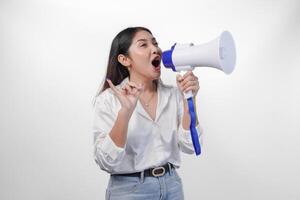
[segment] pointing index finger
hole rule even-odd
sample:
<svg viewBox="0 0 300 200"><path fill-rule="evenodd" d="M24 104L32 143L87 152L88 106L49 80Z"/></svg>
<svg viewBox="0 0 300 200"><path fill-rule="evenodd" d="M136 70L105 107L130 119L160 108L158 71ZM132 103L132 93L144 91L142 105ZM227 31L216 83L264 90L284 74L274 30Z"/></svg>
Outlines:
<svg viewBox="0 0 300 200"><path fill-rule="evenodd" d="M120 91L117 89L111 81L110 79L106 79L111 89L117 94L119 94Z"/></svg>

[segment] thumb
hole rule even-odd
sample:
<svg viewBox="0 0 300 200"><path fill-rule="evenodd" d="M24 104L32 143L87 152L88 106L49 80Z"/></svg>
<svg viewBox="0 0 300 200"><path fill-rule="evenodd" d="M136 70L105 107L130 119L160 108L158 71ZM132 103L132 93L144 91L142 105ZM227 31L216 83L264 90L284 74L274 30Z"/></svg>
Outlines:
<svg viewBox="0 0 300 200"><path fill-rule="evenodd" d="M183 77L179 74L176 75L176 79L179 83L180 82L183 80Z"/></svg>

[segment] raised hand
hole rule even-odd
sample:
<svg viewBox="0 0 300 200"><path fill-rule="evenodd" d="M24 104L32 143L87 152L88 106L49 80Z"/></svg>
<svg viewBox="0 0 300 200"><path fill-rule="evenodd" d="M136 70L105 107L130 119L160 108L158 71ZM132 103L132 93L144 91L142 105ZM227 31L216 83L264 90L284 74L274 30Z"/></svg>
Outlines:
<svg viewBox="0 0 300 200"><path fill-rule="evenodd" d="M121 104L121 109L131 115L136 106L138 100L140 95L144 88L144 86L140 84L141 85L137 85L137 84L133 82L129 82L124 85L121 89L121 90L116 87L111 81L112 80L107 79L107 81L110 87L114 93L117 97Z"/></svg>

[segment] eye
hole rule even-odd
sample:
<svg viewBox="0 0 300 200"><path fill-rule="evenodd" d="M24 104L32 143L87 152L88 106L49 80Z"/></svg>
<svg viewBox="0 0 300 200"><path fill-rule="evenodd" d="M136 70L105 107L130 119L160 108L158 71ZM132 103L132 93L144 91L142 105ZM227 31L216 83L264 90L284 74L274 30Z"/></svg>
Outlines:
<svg viewBox="0 0 300 200"><path fill-rule="evenodd" d="M147 45L146 43L143 43L139 46L144 47L148 46Z"/></svg>
<svg viewBox="0 0 300 200"><path fill-rule="evenodd" d="M153 42L154 47L155 46L158 46L158 42Z"/></svg>

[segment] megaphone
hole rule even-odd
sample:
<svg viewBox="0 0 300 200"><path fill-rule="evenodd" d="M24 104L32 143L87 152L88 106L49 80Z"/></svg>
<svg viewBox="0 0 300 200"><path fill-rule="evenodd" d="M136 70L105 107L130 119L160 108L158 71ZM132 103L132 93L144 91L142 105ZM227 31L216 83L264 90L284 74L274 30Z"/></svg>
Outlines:
<svg viewBox="0 0 300 200"><path fill-rule="evenodd" d="M192 70L196 67L212 67L220 70L229 75L234 70L236 61L236 51L234 41L232 35L227 31L223 31L220 36L213 40L207 43L200 45L196 45L196 46L191 43L187 44L174 44L171 49L163 52L162 55L162 59L163 63L166 68L171 68L173 71L178 72ZM192 91L184 92L184 98L187 99L191 121L190 126L191 137L196 155L201 155L201 148L198 135L196 128L197 114L195 111Z"/></svg>
<svg viewBox="0 0 300 200"><path fill-rule="evenodd" d="M170 68L174 71L192 70L196 67L212 67L220 70L227 74L229 74L233 71L235 67L236 55L235 44L231 33L227 31L223 31L220 36L213 40L207 43L199 45L194 45L193 43L185 44L174 44L170 50L164 51L162 55L162 59L163 63L166 68Z"/></svg>

